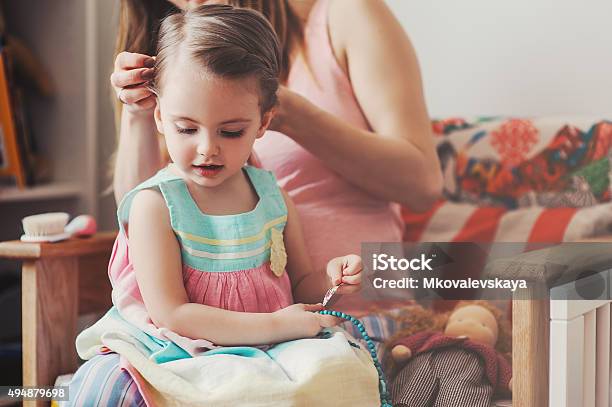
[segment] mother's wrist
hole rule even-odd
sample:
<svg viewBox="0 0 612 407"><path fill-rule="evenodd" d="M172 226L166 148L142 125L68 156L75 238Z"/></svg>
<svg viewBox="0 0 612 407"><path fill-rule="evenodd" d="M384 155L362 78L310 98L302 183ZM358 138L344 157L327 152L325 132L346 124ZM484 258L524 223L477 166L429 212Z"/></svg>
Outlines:
<svg viewBox="0 0 612 407"><path fill-rule="evenodd" d="M274 130L278 131L294 139L299 136L302 127L302 123L306 116L309 116L310 109L314 107L306 98L288 89L284 89L279 95L280 103L280 107L277 113L276 127Z"/></svg>
<svg viewBox="0 0 612 407"><path fill-rule="evenodd" d="M134 109L124 104L122 108L122 116L126 117L131 121L149 121L154 124L154 118L153 114L155 109Z"/></svg>
<svg viewBox="0 0 612 407"><path fill-rule="evenodd" d="M157 130L153 114L153 110L138 112L131 111L131 110L124 107L122 111L122 126L128 126L131 134L145 135L149 137L157 134Z"/></svg>

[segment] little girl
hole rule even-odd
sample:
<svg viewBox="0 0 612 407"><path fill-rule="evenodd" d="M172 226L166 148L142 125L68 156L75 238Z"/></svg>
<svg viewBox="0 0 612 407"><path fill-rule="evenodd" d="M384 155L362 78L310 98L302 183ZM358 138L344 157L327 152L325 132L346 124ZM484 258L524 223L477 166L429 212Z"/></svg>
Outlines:
<svg viewBox="0 0 612 407"><path fill-rule="evenodd" d="M255 11L213 4L167 17L161 24L155 74L151 86L158 98L154 114L157 130L164 135L172 164L127 194L118 208L120 231L109 265L114 307L99 321L77 337L77 349L82 359L91 359L76 373L69 396L76 405L118 405L111 392L103 391L115 373L98 374L91 364L118 354L121 362L109 370L127 370L147 405L266 406L376 406L379 402L377 373L368 353L339 328L324 329L337 325L337 318L313 312L323 308L319 303L329 288L341 284L338 293L353 293L361 288L361 258L352 254L330 260L326 272L312 269L294 207L287 195L280 190L270 172L246 165L255 139L261 137L273 118L280 65L280 53L277 39L269 23Z"/></svg>

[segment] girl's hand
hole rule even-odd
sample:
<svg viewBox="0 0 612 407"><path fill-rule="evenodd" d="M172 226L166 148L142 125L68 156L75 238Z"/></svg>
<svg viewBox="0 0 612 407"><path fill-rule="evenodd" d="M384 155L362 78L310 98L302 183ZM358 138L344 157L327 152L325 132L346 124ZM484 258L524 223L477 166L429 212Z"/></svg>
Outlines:
<svg viewBox="0 0 612 407"><path fill-rule="evenodd" d="M327 273L331 281L333 286L342 284L335 293L337 294L347 294L354 293L362 289L361 284L363 267L361 257L357 255L351 254L332 259L327 265Z"/></svg>
<svg viewBox="0 0 612 407"><path fill-rule="evenodd" d="M146 88L146 84L153 78L155 59L147 55L127 52L121 52L116 56L114 71L111 75L110 80L119 100L124 104L126 109L132 113L150 113L155 106L156 102L155 96L150 90Z"/></svg>
<svg viewBox="0 0 612 407"><path fill-rule="evenodd" d="M290 340L303 338L314 337L323 328L335 326L342 322L339 318L329 315L324 315L314 312L325 309L321 304L294 304L277 311L272 314L276 321L276 326L285 333L282 340Z"/></svg>

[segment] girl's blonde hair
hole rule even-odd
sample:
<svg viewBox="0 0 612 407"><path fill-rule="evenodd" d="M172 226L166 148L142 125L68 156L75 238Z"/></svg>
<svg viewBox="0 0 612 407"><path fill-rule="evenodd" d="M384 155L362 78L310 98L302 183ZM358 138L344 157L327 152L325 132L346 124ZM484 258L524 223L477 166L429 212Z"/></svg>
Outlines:
<svg viewBox="0 0 612 407"><path fill-rule="evenodd" d="M222 78L234 79L253 77L257 80L259 90L260 108L262 113L269 111L276 105L281 61L281 53L278 40L270 23L259 13L251 9L237 8L227 5L204 5L192 10L188 10L168 16L161 22L156 56L155 73L150 86L159 96L164 79L164 74L179 52L192 59L203 68L206 72Z"/></svg>

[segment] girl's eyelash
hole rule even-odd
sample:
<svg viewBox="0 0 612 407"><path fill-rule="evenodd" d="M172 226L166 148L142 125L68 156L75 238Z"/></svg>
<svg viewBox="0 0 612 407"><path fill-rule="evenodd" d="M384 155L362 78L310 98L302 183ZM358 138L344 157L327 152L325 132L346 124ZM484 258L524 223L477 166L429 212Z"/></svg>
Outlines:
<svg viewBox="0 0 612 407"><path fill-rule="evenodd" d="M244 132L244 130L233 131L221 130L220 133L223 137L234 138L236 138L241 137Z"/></svg>
<svg viewBox="0 0 612 407"><path fill-rule="evenodd" d="M224 130L220 130L219 133L221 136L229 138L238 138L242 136L244 132L244 130L232 131ZM197 132L197 128L185 128L177 126L176 125L176 129L179 134L193 134Z"/></svg>
<svg viewBox="0 0 612 407"><path fill-rule="evenodd" d="M185 128L179 127L177 126L176 128L178 133L183 134L192 134L196 132L198 130L194 128Z"/></svg>

